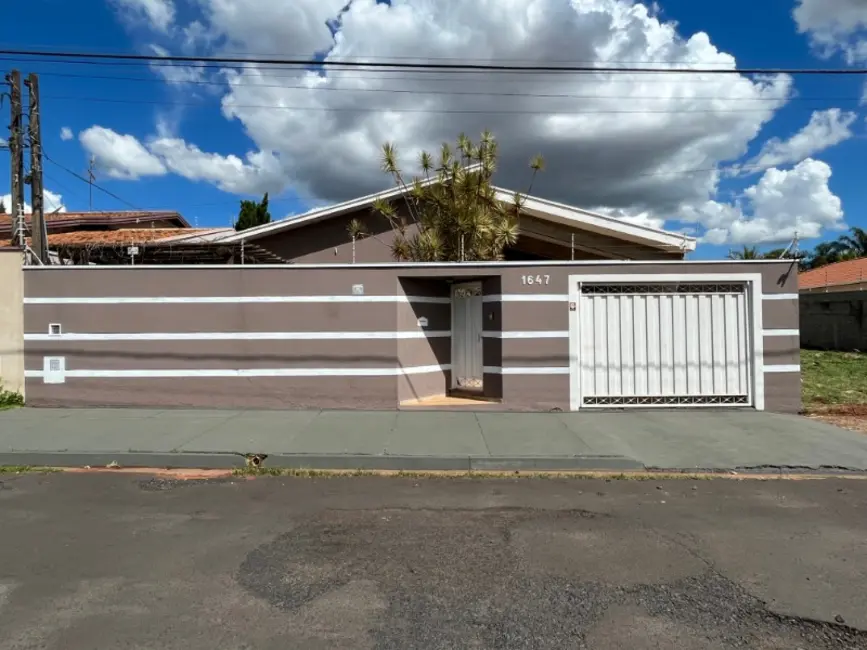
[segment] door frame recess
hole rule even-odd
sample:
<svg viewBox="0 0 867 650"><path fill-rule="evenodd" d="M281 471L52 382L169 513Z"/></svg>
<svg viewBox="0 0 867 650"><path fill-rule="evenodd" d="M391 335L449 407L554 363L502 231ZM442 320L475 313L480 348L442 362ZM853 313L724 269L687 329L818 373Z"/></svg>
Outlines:
<svg viewBox="0 0 867 650"><path fill-rule="evenodd" d="M750 362L750 380L752 391L752 408L762 412L765 408L764 371L763 350L762 277L760 273L726 273L712 274L708 273L650 274L621 274L569 275L569 350L570 406L571 411L580 411L582 406L580 340L581 333L579 313L581 293L581 284L586 283L608 283L637 284L705 282L710 283L742 282L746 284L746 303L748 311L748 331L750 338L748 349L753 353Z"/></svg>

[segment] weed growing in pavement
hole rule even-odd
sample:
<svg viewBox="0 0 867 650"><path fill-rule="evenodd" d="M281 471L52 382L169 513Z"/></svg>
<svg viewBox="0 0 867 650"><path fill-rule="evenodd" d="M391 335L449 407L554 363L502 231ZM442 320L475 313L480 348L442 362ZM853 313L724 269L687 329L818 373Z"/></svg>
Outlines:
<svg viewBox="0 0 867 650"><path fill-rule="evenodd" d="M19 392L5 390L0 383L0 410L20 407L24 405L24 398Z"/></svg>
<svg viewBox="0 0 867 650"><path fill-rule="evenodd" d="M0 465L0 474L10 474L33 473L52 473L62 471L56 468L32 466L4 466Z"/></svg>

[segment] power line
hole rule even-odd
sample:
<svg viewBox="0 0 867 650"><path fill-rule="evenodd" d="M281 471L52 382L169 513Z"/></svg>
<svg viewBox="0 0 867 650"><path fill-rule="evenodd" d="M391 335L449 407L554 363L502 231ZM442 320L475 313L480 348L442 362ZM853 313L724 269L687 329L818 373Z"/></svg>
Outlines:
<svg viewBox="0 0 867 650"><path fill-rule="evenodd" d="M141 210L143 209L131 203L119 196L95 183L90 181L76 172L50 158L43 150L43 155L46 160L78 179L99 190L109 196L135 210Z"/></svg>
<svg viewBox="0 0 867 650"><path fill-rule="evenodd" d="M482 70L490 72L537 72L546 71L584 73L620 73L715 74L734 75L751 74L772 75L777 74L800 75L867 75L867 68L708 68L607 66L581 65L556 66L548 65L517 66L513 65L468 63L441 63L433 62L415 63L388 61L323 60L296 58L268 58L212 57L170 55L163 56L125 53L113 53L1 49L1 55L40 57L62 57L71 59L152 62L263 65L319 67L375 68L441 70Z"/></svg>
<svg viewBox="0 0 867 650"><path fill-rule="evenodd" d="M421 56L379 55L354 56L355 59L372 60L429 61L444 61L483 62L489 60L484 58L460 57ZM279 57L304 58L307 53L289 52L256 52L244 51L228 48L224 50L235 56L244 58L257 57L275 58ZM46 53L55 51L58 55L70 48L75 48L79 44L39 43L29 41L30 45ZM544 64L592 65L597 62L591 60L573 59L545 59ZM642 61L626 60L612 60L608 63L636 65L666 65L672 62L663 60L646 60ZM98 45L94 49L105 55L118 54L129 54L126 51ZM496 57L501 61L529 63L536 63L534 59L510 57ZM705 65L717 63L716 61L698 60L692 63Z"/></svg>
<svg viewBox="0 0 867 650"><path fill-rule="evenodd" d="M792 95L781 97L725 97L720 95L679 97L670 95L649 96L643 95L601 95L595 94L585 95L553 93L511 92L457 91L388 88L365 88L249 83L244 87L251 88L270 88L288 90L307 90L315 92L326 91L351 92L365 92L421 95L516 97L586 99L622 99L645 100L711 100L768 102L789 101L862 101L862 96L841 96L807 97ZM91 75L68 73L40 72L41 77L73 78L99 80L113 80L165 84L166 80L162 78L146 77L135 77L104 75ZM227 82L199 80L171 80L172 85L197 85L230 88Z"/></svg>
<svg viewBox="0 0 867 650"><path fill-rule="evenodd" d="M692 109L688 108L675 110L643 109L630 110L618 109L610 109L575 111L567 111L554 109L544 110L539 109L527 110L471 109L420 109L382 106L366 108L350 107L270 105L232 104L233 108L238 108L318 112L355 113L407 113L430 114L473 114L496 115L597 115L620 114L720 114L743 113L766 113L770 108L728 109ZM43 96L44 99L98 103L170 106L200 106L202 102L187 102L168 100L121 99L117 98L62 96ZM809 105L800 107L810 109Z"/></svg>
<svg viewBox="0 0 867 650"><path fill-rule="evenodd" d="M411 71L396 69L343 69L338 66L331 66L330 71L351 73L358 78L369 79L430 82L435 81L442 81L450 83L468 83L479 84L516 83L527 84L526 74L518 72L489 76L484 71L468 70L454 70L447 76L436 70L417 70ZM275 78L298 79L298 73L313 71L303 68L295 68L293 74L271 74L278 71L291 70L283 67L265 67L254 65L228 67L224 65L186 65L180 66L173 63L112 61L60 60L6 57L0 56L0 60L18 64L32 63L45 64L65 64L109 67L166 68L204 70L211 69L219 71L233 70L252 71L264 78ZM654 77L653 72L640 75L641 83L689 84L704 83L719 83L718 79L712 78L686 79L663 75L664 78ZM534 72L534 79L543 79L547 77L562 78L565 73L551 72ZM635 79L625 79L607 78L605 84L622 83L636 83ZM416 72L425 76L407 76L411 72ZM391 77L385 77L381 75L398 75ZM341 78L354 78L346 75ZM441 76L432 76L439 72ZM511 74L518 78L509 78Z"/></svg>
<svg viewBox="0 0 867 650"><path fill-rule="evenodd" d="M84 201L80 194L73 190L46 171L42 172L46 178L50 181L52 186L57 188L62 191L64 196L71 196L80 201Z"/></svg>

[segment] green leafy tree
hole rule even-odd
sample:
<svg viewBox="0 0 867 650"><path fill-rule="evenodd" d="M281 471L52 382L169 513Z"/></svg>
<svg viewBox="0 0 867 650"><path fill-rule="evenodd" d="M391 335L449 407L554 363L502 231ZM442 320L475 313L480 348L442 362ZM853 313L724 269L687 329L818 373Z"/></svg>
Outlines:
<svg viewBox="0 0 867 650"><path fill-rule="evenodd" d="M388 200L378 200L372 209L389 220L394 236L391 246L392 256L399 261L479 261L502 260L505 248L516 243L519 233L519 219L526 194L516 193L508 203L498 199L492 181L497 166L498 152L497 142L487 130L475 144L464 133L458 137L456 150L448 143L443 143L436 164L431 153L422 152L419 159L422 176L410 179L406 178L398 162L398 155L393 144L385 143L382 149L382 170L392 176L397 186L403 189L404 213ZM538 173L544 170L544 162L541 156L535 156L530 163L532 173L527 192L531 191L533 181ZM350 235L354 240L364 233L357 230L357 224L350 224Z"/></svg>
<svg viewBox="0 0 867 650"><path fill-rule="evenodd" d="M242 200L240 203L240 209L238 218L234 225L235 231L240 231L271 222L271 216L268 208L269 198L266 192L260 202L249 200Z"/></svg>
<svg viewBox="0 0 867 650"><path fill-rule="evenodd" d="M0 200L0 214L6 214L6 208L5 203L4 201Z"/></svg>

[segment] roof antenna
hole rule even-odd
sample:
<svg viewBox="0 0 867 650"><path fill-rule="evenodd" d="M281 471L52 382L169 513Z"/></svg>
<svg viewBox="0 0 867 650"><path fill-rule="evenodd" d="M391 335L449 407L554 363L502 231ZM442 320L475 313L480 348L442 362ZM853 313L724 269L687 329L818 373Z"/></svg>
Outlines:
<svg viewBox="0 0 867 650"><path fill-rule="evenodd" d="M786 248L780 255L779 259L784 259L791 250L792 255L789 257L796 258L799 252L799 239L797 229L794 233L792 242Z"/></svg>

